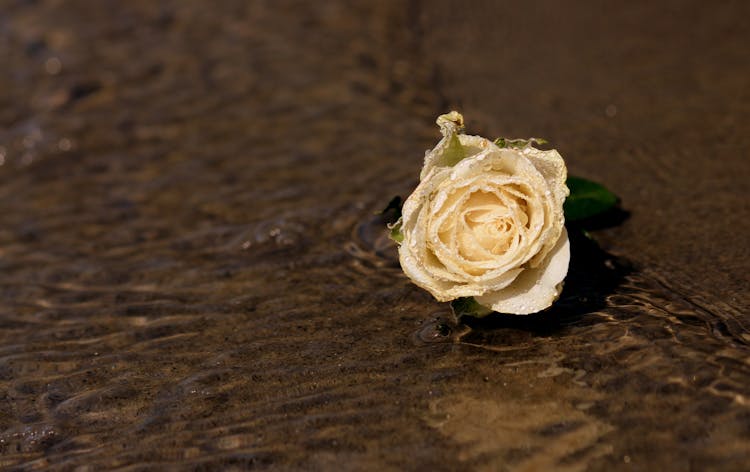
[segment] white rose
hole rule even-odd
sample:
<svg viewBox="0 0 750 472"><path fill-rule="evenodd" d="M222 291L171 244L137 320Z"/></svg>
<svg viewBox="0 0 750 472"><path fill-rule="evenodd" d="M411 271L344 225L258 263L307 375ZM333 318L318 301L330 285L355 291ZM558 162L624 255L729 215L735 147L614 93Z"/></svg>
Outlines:
<svg viewBox="0 0 750 472"><path fill-rule="evenodd" d="M437 119L445 136L433 150L427 153L420 183L403 205L401 227L403 239L399 247L400 263L407 276L417 285L427 290L439 301L448 301L462 297L474 297L479 304L501 313L528 314L548 308L559 296L568 269L570 250L564 224L563 203L569 192L565 184L567 173L562 157L556 150L542 151L527 145L521 148L501 148L483 137L458 134L463 124L462 116L453 112Z"/></svg>

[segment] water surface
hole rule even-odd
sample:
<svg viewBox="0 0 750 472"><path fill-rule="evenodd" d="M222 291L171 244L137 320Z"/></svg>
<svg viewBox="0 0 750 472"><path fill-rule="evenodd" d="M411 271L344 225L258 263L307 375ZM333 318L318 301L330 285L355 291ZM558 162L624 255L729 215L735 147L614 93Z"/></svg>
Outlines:
<svg viewBox="0 0 750 472"><path fill-rule="evenodd" d="M68 2L0 1L0 211L0 464L9 470L187 469L368 470L746 470L750 464L750 323L747 292L748 172L747 6L738 2L716 11L698 2L639 2L617 13L544 1L514 10L490 3L458 9L450 2L217 2ZM373 212L414 187L423 153L438 137L434 116L460 106L474 133L548 137L566 158L571 172L600 180L618 193L631 216L623 224L593 232L601 248L583 238L575 242L571 275L560 303L549 314L456 322L448 310L402 276Z"/></svg>

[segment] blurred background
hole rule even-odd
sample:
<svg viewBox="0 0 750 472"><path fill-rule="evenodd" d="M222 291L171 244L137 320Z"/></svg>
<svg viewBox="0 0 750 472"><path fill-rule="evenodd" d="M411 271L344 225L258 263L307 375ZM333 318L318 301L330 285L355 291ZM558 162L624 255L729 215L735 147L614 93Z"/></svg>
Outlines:
<svg viewBox="0 0 750 472"><path fill-rule="evenodd" d="M749 4L740 1L576 2L392 2L0 0L0 466L10 468L272 468L287 470L645 470L746 470L750 465L750 325L748 296L750 143ZM570 173L599 181L618 195L629 218L592 233L601 249L581 248L565 295L554 312L528 318L456 325L448 310L403 278L373 212L414 188L424 152L440 138L434 117L451 109L464 113L468 132L487 136L544 137L565 157Z"/></svg>

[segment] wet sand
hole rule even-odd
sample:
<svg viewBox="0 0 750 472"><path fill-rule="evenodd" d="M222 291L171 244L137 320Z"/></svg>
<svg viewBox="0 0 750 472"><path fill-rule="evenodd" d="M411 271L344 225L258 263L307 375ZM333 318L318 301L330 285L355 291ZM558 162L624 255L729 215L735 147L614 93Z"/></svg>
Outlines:
<svg viewBox="0 0 750 472"><path fill-rule="evenodd" d="M735 1L715 9L698 2L638 2L625 8L535 2L523 7L484 2L458 8L455 2L325 2L112 2L0 0L0 211L0 467L11 470L187 469L376 470L746 470L750 465L750 298L747 294L750 160L747 5ZM374 211L414 187L424 151L437 140L436 114L458 107L476 134L546 137L565 156L570 172L600 181L618 193L630 218L592 233L600 247L581 237L572 244L574 261L562 300L547 314L454 322L446 305L437 303L401 275Z"/></svg>

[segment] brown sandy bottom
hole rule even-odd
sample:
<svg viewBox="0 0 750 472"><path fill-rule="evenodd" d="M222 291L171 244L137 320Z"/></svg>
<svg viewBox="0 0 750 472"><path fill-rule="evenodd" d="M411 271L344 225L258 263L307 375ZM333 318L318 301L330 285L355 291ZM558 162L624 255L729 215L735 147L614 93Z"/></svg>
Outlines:
<svg viewBox="0 0 750 472"><path fill-rule="evenodd" d="M0 4L0 157L0 467L9 470L248 470L748 470L750 456L750 333L745 290L748 254L747 153L750 148L743 2L724 9L643 2L604 22L596 9L539 3L515 12L492 2L456 11L449 3L217 2L72 2L3 0ZM573 264L562 298L548 314L456 321L447 309L405 279L374 211L414 186L424 151L438 138L433 117L458 105L476 133L547 137L562 151L572 172L601 180L621 195L631 218L593 234L605 250L582 236L573 241ZM686 37L681 25L700 17Z"/></svg>

